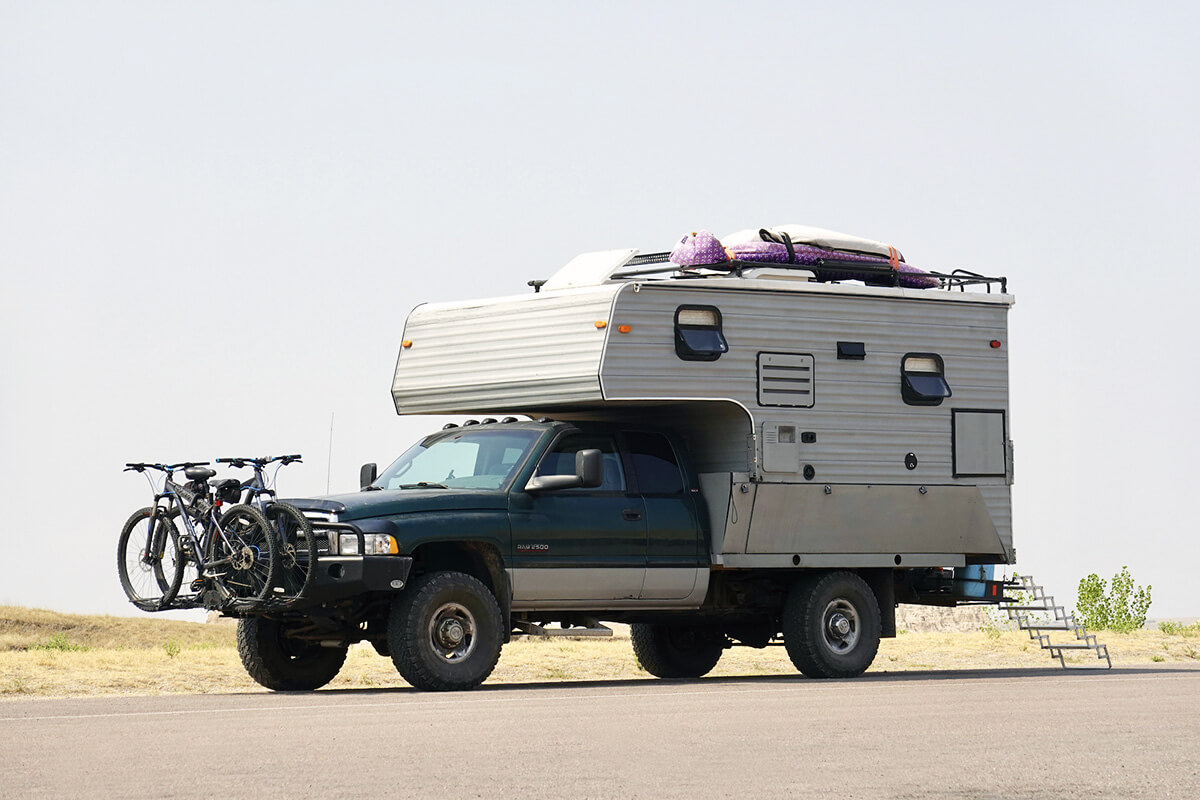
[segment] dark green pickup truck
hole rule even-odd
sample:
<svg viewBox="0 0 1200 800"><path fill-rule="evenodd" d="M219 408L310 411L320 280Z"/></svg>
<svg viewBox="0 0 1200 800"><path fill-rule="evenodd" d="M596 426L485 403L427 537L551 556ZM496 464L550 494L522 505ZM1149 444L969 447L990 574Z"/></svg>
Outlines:
<svg viewBox="0 0 1200 800"><path fill-rule="evenodd" d="M650 673L667 678L698 677L714 667L725 648L735 643L764 647L781 633L798 668L815 677L859 674L871 663L885 626L879 601L891 609L891 577L843 571L808 573L799 581L794 571L713 569L706 505L683 443L667 430L614 424L506 420L450 427L426 437L379 474L366 464L360 493L290 501L313 520L321 548L317 572L305 600L286 610L241 618L238 639L242 662L258 682L274 690L316 689L337 675L351 643L364 640L392 659L403 678L420 689L445 690L472 688L488 677L510 635L566 629L604 630L598 620L632 623L632 640L638 660Z"/></svg>

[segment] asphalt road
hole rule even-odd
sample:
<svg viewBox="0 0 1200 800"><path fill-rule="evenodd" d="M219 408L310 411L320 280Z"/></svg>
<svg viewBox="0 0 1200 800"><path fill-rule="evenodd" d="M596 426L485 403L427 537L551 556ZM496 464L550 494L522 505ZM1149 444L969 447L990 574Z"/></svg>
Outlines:
<svg viewBox="0 0 1200 800"><path fill-rule="evenodd" d="M175 798L373 797L514 798L568 797L943 798L1200 798L1200 668L1128 668L1102 672L1011 670L874 675L849 681L816 681L792 676L671 682L656 680L486 687L464 694L421 694L409 689L0 702L0 797Z"/></svg>

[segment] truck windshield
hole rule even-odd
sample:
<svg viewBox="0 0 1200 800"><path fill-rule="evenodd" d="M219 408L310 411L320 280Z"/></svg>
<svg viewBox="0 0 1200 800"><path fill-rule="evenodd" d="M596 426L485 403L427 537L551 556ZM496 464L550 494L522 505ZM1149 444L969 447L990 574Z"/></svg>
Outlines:
<svg viewBox="0 0 1200 800"><path fill-rule="evenodd" d="M475 431L458 429L428 436L407 450L377 478L371 487L388 490L415 488L459 488L498 489L505 485L541 434L532 430L487 430Z"/></svg>

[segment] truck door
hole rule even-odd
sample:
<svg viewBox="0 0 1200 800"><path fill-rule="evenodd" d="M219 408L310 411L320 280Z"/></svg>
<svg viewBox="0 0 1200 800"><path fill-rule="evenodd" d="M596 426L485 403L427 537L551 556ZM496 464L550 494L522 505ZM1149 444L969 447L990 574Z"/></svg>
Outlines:
<svg viewBox="0 0 1200 800"><path fill-rule="evenodd" d="M513 544L512 563L514 605L544 601L601 601L639 598L646 571L646 528L644 503L631 489L612 435L570 434L559 440L542 458L535 475L573 474L576 451L594 448L602 451L604 467L604 483L596 489L581 488L528 494L516 487L510 498L510 514Z"/></svg>
<svg viewBox="0 0 1200 800"><path fill-rule="evenodd" d="M659 432L629 431L624 433L625 449L633 469L636 486L645 504L647 531L647 573L641 597L645 599L664 600L687 598L695 588L699 573L708 569L707 553L696 508L696 496L688 486L677 456L669 439Z"/></svg>

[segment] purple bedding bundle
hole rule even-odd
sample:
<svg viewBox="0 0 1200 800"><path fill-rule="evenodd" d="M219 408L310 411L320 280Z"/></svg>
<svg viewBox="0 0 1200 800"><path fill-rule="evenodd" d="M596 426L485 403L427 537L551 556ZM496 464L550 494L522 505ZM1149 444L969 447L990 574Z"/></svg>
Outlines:
<svg viewBox="0 0 1200 800"><path fill-rule="evenodd" d="M894 248L889 248L890 257L843 250L836 250L792 241L786 233L779 235L763 228L759 241L749 241L725 247L712 232L702 231L685 236L670 253L669 261L682 267L710 266L738 262L793 265L813 270L822 281L860 280L869 285L897 285L907 288L936 288L939 280L925 271L908 265Z"/></svg>

